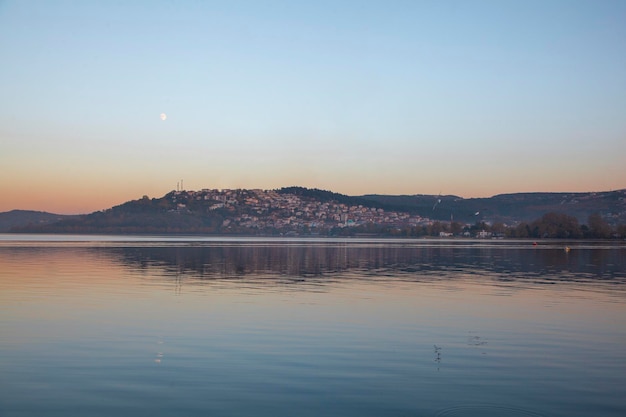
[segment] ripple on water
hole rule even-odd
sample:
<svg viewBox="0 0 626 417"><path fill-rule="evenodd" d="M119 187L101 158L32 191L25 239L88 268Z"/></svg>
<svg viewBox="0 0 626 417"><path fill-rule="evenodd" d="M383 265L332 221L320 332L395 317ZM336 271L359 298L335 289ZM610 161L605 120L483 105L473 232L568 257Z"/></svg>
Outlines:
<svg viewBox="0 0 626 417"><path fill-rule="evenodd" d="M434 417L517 417L548 417L547 415L538 413L534 411L519 408L495 405L461 405L440 410Z"/></svg>

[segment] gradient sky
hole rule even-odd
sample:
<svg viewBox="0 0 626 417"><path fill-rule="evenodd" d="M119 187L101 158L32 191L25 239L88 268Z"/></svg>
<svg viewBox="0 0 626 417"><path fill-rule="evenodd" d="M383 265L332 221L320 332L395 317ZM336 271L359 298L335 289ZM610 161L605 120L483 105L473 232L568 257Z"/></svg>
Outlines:
<svg viewBox="0 0 626 417"><path fill-rule="evenodd" d="M466 197L483 197L501 193L535 191L601 191L626 188L626 1L477 1L110 1L0 0L0 212L18 208L83 214L144 196L161 197L183 179L185 188L276 188L298 184L348 194L454 194Z"/></svg>

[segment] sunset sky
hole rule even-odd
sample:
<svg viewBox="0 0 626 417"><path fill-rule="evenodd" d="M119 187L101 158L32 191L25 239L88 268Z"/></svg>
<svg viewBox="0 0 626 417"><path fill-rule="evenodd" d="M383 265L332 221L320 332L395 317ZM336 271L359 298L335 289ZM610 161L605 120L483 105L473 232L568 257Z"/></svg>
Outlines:
<svg viewBox="0 0 626 417"><path fill-rule="evenodd" d="M185 188L274 188L297 185L349 194L453 194L465 197L483 197L503 193L539 191L603 191L626 188L626 0L503 1L296 1L33 1L0 0L0 211L27 209L72 214L104 209L146 195L159 198L183 180Z"/></svg>

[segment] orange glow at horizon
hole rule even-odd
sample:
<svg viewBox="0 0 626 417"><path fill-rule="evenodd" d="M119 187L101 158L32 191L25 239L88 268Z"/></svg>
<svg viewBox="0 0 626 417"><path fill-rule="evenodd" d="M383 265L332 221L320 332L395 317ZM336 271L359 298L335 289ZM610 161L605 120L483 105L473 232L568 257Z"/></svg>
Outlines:
<svg viewBox="0 0 626 417"><path fill-rule="evenodd" d="M149 187L144 188L140 186L121 188L123 187L104 186L100 184L92 186L88 184L76 184L66 187L60 187L56 184L41 183L36 186L2 188L2 201L0 201L0 212L10 211L15 209L26 210L43 211L58 214L86 214L110 208L128 201L138 199L145 195L152 197L160 197L168 192Z"/></svg>
<svg viewBox="0 0 626 417"><path fill-rule="evenodd" d="M247 188L274 189L291 186L301 186L309 188L316 188L353 196L368 194L407 195L423 194L438 195L455 195L465 198L476 198L489 197L499 194L525 192L582 192L609 191L621 188L593 189L593 178L586 182L578 178L567 184L551 184L546 181L543 187L533 187L536 181L526 182L513 180L507 185L491 183L465 184L464 190L459 190L459 184L447 184L441 178L429 185L426 181L407 180L394 182L384 178L377 179L375 175L369 176L363 175L363 183L354 184L354 178L324 178L320 175L308 179L304 176L284 174L284 180L273 178L265 184L241 179L212 181L208 180L204 183L185 180L185 188L191 191L200 190L204 188ZM52 178L38 182L34 178L25 183L17 184L5 180L0 180L0 212L15 210L26 210L43 211L58 214L87 214L95 211L104 210L131 200L141 199L145 194L151 198L159 198L176 188L176 181L160 181L153 183L144 180L140 183L126 184L116 178L108 182L101 180L88 181L88 177L81 181L67 182Z"/></svg>

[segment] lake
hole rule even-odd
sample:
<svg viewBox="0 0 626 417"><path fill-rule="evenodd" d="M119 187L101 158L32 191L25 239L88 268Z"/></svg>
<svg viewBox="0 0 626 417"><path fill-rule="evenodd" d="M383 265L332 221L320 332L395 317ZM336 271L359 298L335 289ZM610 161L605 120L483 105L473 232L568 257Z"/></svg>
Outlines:
<svg viewBox="0 0 626 417"><path fill-rule="evenodd" d="M0 416L418 416L437 417L490 416L577 417L626 415L626 243L603 242L513 241L500 240L282 239L167 237L0 235Z"/></svg>

